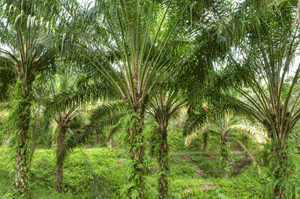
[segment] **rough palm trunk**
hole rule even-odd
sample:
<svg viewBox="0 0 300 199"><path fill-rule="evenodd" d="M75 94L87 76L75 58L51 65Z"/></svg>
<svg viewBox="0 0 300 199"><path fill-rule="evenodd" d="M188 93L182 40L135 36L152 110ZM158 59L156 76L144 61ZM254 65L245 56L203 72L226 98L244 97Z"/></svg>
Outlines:
<svg viewBox="0 0 300 199"><path fill-rule="evenodd" d="M34 130L33 141L34 145L30 156L28 164L29 164L30 167L32 160L34 153L34 152L36 148L38 133L40 122L40 109L41 103L40 101L39 106L36 119L35 122Z"/></svg>
<svg viewBox="0 0 300 199"><path fill-rule="evenodd" d="M274 142L275 148L275 152L277 160L277 165L273 165L278 167L275 172L275 179L278 180L282 178L283 176L281 175L285 175L284 177L288 178L288 173L287 169L284 168L288 166L284 164L288 158L287 155L287 146L283 147L279 145L281 144L275 144ZM280 186L278 182L274 188L274 192L276 196L280 199L281 199L285 198L284 189L284 187Z"/></svg>
<svg viewBox="0 0 300 199"><path fill-rule="evenodd" d="M62 191L61 186L61 184L63 180L63 168L64 160L65 158L63 153L61 153L62 148L64 144L66 137L66 133L67 129L66 125L60 124L59 125L59 131L57 141L57 145L56 164L56 168L55 183L54 190L61 192Z"/></svg>
<svg viewBox="0 0 300 199"><path fill-rule="evenodd" d="M138 195L135 199L140 199L144 198L145 187L144 182L145 169L144 166L144 153L145 149L143 133L144 123L144 116L146 108L146 106L148 102L147 98L145 99L138 98L137 102L133 102L133 105L131 110L132 114L136 114L137 113L139 117L133 116L131 120L131 124L135 124L133 126L129 127L128 131L129 141L129 147L130 157L133 162L133 171L131 176L129 179L130 182L133 182L134 186L134 187L129 188L128 192L129 198L133 198L131 196L133 189L137 189L138 193Z"/></svg>
<svg viewBox="0 0 300 199"><path fill-rule="evenodd" d="M27 83L29 82L22 80L20 86L20 93L21 101L19 104L19 108L18 112L19 116L19 126L18 144L16 148L16 156L15 167L14 172L15 170L13 189L18 195L23 195L28 193L27 172L26 168L27 166L27 147L26 142L28 137L28 133L30 122L30 112L31 102L30 104L31 96L31 83Z"/></svg>
<svg viewBox="0 0 300 199"><path fill-rule="evenodd" d="M168 149L167 134L167 130L168 122L166 121L162 121L160 124L159 130L160 138L160 145L159 158L159 162L158 162L161 174L159 181L159 199L166 199L168 195L168 188L167 173L169 169L168 154Z"/></svg>
<svg viewBox="0 0 300 199"><path fill-rule="evenodd" d="M221 155L223 159L223 161L222 159L224 166L223 164L224 168L224 176L225 178L229 178L229 149L227 141L228 143L228 136L225 132L225 134L221 134Z"/></svg>
<svg viewBox="0 0 300 199"><path fill-rule="evenodd" d="M207 148L208 136L208 132L206 131L204 131L203 138L203 151L206 152Z"/></svg>
<svg viewBox="0 0 300 199"><path fill-rule="evenodd" d="M144 119L142 119L138 121L138 124L140 124L132 129L132 133L130 136L130 157L133 162L133 171L132 175L129 180L132 182L133 180L136 188L138 188L139 195L135 198L140 199L144 197L144 165L143 167L144 161L144 153L145 147L143 143L144 143L144 139L142 135L142 127L139 127L144 124ZM136 118L132 120L138 120L137 118ZM130 189L129 192L131 191Z"/></svg>
<svg viewBox="0 0 300 199"><path fill-rule="evenodd" d="M279 182L283 181L287 179L288 179L290 174L294 172L292 168L287 164L286 163L288 159L288 144L284 141L289 137L285 138L283 137L285 129L281 129L282 122L283 122L285 126L289 127L291 125L287 125L287 121L289 117L290 113L288 111L285 116L285 118L277 117L276 116L276 109L275 109L274 113L271 114L275 122L273 124L273 128L272 130L270 122L265 121L266 128L268 133L268 136L271 140L272 145L271 152L273 155L272 159L273 165L272 172L274 172L274 175L275 181L278 181L274 189L274 193L277 198L281 199L285 198L285 189L284 185L282 186L281 187ZM291 134L290 129L287 129L286 135L287 135ZM282 108L278 111L282 112Z"/></svg>

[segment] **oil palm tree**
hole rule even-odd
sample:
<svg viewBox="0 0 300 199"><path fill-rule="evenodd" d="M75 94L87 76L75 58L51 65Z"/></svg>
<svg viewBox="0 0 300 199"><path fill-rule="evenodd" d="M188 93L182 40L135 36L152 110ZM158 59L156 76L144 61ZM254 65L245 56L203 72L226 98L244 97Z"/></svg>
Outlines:
<svg viewBox="0 0 300 199"><path fill-rule="evenodd" d="M173 90L174 91L169 91L163 90L158 94L151 100L147 109L147 113L153 116L159 125L160 126L156 128L154 133L158 138L157 142L159 143L158 150L158 156L159 166L161 174L161 178L159 180L159 192L160 198L166 198L168 194L168 181L167 179L169 167L168 164L168 152L167 133L168 123L171 117L177 116L175 115L185 103L186 101L182 94L182 92ZM85 142L89 136L91 136L95 131L99 134L103 134L104 129L110 126L115 126L109 130L108 140L124 125L121 121L125 118L128 113L128 109L126 108L126 104L122 101L115 101L113 102L105 102L94 109L91 115L90 120L91 121L89 125L87 125L83 132L77 135L72 136L65 145L65 150L69 149L78 145Z"/></svg>
<svg viewBox="0 0 300 199"><path fill-rule="evenodd" d="M4 4L1 14L2 19L0 23L1 29L0 33L1 41L0 55L1 69L13 71L16 77L15 91L14 96L15 104L14 109L11 113L15 115L14 120L14 125L17 129L17 140L14 183L13 187L16 194L23 194L27 192L28 188L26 171L27 163L27 141L30 122L30 115L32 92L32 86L37 75L43 73L41 72L52 67L54 62L55 48L50 38L53 37L53 32L47 30L44 22L40 20L42 12L44 15L46 10L40 9L36 9L40 4L33 7L33 2L29 1L10 1L6 4ZM46 19L51 19L51 16L49 15Z"/></svg>
<svg viewBox="0 0 300 199"><path fill-rule="evenodd" d="M168 129L169 120L176 115L176 114L184 105L186 101L183 94L179 91L174 89L170 89L166 90L164 89L157 94L150 102L149 107L147 113L153 116L158 124L158 126L155 133L158 138L157 142L159 143L158 150L158 165L160 170L159 187L159 199L163 199L167 198L168 194L168 183L169 161L168 146L168 142L167 138L168 134L167 128Z"/></svg>
<svg viewBox="0 0 300 199"><path fill-rule="evenodd" d="M299 109L297 106L300 93L295 86L299 80L300 66L296 66L296 70L293 79L289 85L284 84L285 80L289 78L289 72L292 66L292 61L295 56L295 52L299 44L299 37L298 22L292 29L293 14L297 5L296 2L291 3L287 1L256 1L252 2L244 1L248 5L245 12L249 13L248 18L248 26L246 26L244 34L247 34L247 38L239 47L241 56L236 60L233 55L229 55L229 61L232 65L227 67L227 72L230 71L230 76L241 80L245 83L243 87L235 83L231 82L232 87L247 100L242 100L227 94L222 98L231 102L244 111L256 118L265 128L272 143L273 163L272 173L274 173L274 195L270 197L277 197L281 198L288 197L293 197L293 193L289 192L285 188L286 181L292 180L291 175L293 170L292 165L286 165L286 161L289 159L288 148L288 138L300 117ZM228 83L231 79L227 78Z"/></svg>
<svg viewBox="0 0 300 199"><path fill-rule="evenodd" d="M85 72L83 68L77 67L75 63L72 64L63 62L64 66L57 67L57 72L49 78L48 83L40 90L42 101L44 107L43 116L44 129L47 130L51 120L55 120L58 130L56 160L56 173L54 190L60 192L62 191L61 186L63 179L63 166L67 153L63 151L63 147L66 143L67 133L74 135L76 135L84 131L83 125L88 125L83 123L79 126L74 126L74 121L79 117L78 113L86 103L101 99L99 98L105 99L105 97L114 96L115 92L111 92L112 88L104 81L99 80L101 77L94 71ZM94 77L90 79L90 75L94 75ZM96 78L98 82L93 82Z"/></svg>
<svg viewBox="0 0 300 199"><path fill-rule="evenodd" d="M190 108L186 125L187 133L191 133L186 138L185 144L189 145L193 139L197 137L201 133L210 133L219 134L221 142L220 150L221 158L221 162L224 167L224 177L229 178L229 168L230 150L228 144L230 134L234 132L240 132L248 135L259 134L256 136L262 136L265 134L260 129L255 127L248 123L244 122L240 116L242 116L236 110L232 109L226 104L217 106L210 104L205 103L201 106L191 107ZM198 131L194 131L199 127ZM235 113L235 115L232 114Z"/></svg>
<svg viewBox="0 0 300 199"><path fill-rule="evenodd" d="M220 152L221 156L221 162L224 167L224 177L229 178L229 168L230 150L228 145L229 135L235 130L231 127L238 122L237 121L237 120L228 114L227 111L222 111L224 112L220 112L213 116L211 116L210 121L204 123L200 125L202 131L208 133L208 130L210 133L214 133L219 135L221 140ZM201 115L199 118L195 115L193 115L193 122L188 122L187 125L190 129L190 131L198 126L194 124L198 123L199 124L197 120L202 120ZM187 136L185 144L188 145L190 144L192 140L196 137L198 133L192 133L191 135ZM191 115L188 116L191 117ZM190 119L187 120L190 121Z"/></svg>
<svg viewBox="0 0 300 199"><path fill-rule="evenodd" d="M130 122L132 127L127 129L129 140L129 151L132 164L132 172L129 178L130 184L128 188L128 195L132 198L144 198L144 177L145 173L144 158L144 139L143 133L144 123L144 116L149 102L152 96L155 92L154 85L161 75L166 73L169 68L178 66L178 62L172 61L171 57L166 55L167 51L175 36L176 27L177 23L172 21L172 28L165 28L167 23L167 18L172 1L167 4L147 1L132 0L128 1L119 1L109 2L97 1L91 11L99 10L103 11L96 16L96 20L92 24L93 27L89 38L92 38L85 44L89 54L86 57L111 83L125 102L129 105L131 114ZM113 62L103 56L110 52L115 58ZM160 16L158 21L153 18L157 16ZM116 48L119 53L112 53ZM103 23L99 23L100 19ZM110 35L109 37L103 35Z"/></svg>
<svg viewBox="0 0 300 199"><path fill-rule="evenodd" d="M43 118L46 125L50 123L45 121L49 120L54 119L57 124L58 132L57 142L56 161L56 168L55 183L54 190L61 192L61 184L63 180L63 166L65 157L61 151L62 147L66 141L67 132L70 132L71 124L72 120L76 117L77 111L80 107L81 103L73 103L71 106L67 103L62 103L63 100L61 99L64 94L71 90L74 90L78 79L81 73L75 70L75 67L59 67L56 74L49 78L48 84L43 89L43 103L44 109L43 114L44 118ZM65 96L64 101L70 96Z"/></svg>

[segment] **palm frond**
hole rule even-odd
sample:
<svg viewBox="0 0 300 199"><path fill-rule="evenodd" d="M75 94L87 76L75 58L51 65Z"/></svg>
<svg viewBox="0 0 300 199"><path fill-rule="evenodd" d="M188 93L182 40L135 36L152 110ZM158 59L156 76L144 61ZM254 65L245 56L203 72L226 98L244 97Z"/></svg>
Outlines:
<svg viewBox="0 0 300 199"><path fill-rule="evenodd" d="M255 126L250 125L245 123L241 123L237 124L230 126L231 129L246 133L247 134L254 139L255 139L256 143L265 143L268 138L267 137L267 132Z"/></svg>
<svg viewBox="0 0 300 199"><path fill-rule="evenodd" d="M120 120L122 118L127 115L126 114L126 110L123 101L120 102L108 103L100 105L95 109L93 111L90 117L90 124L88 124L82 132L75 134L72 135L65 143L62 149L62 154L66 155L68 151L75 147L80 145L81 144L86 142L88 138L96 132L98 134L103 134L104 129L105 129L110 126L116 125ZM110 131L113 132L114 130Z"/></svg>

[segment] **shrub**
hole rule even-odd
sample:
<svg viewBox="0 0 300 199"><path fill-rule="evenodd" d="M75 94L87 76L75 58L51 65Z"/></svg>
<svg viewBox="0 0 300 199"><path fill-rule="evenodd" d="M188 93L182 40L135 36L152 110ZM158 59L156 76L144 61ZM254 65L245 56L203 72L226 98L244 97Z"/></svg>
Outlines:
<svg viewBox="0 0 300 199"><path fill-rule="evenodd" d="M216 164L218 163L211 160L207 160L203 161L203 162L199 164L199 168L202 170L216 170L221 169L221 168L220 164Z"/></svg>
<svg viewBox="0 0 300 199"><path fill-rule="evenodd" d="M196 172L196 169L191 166L187 161L180 161L178 165L172 168L173 175L189 176L191 177L195 176Z"/></svg>
<svg viewBox="0 0 300 199"><path fill-rule="evenodd" d="M182 151L186 150L186 148L184 144L185 143L185 139L183 135L183 132L181 131L175 131L170 133L169 132L168 143L169 141L169 146L171 151Z"/></svg>
<svg viewBox="0 0 300 199"><path fill-rule="evenodd" d="M203 144L203 140L202 136L197 136L196 138L192 140L190 144L187 148L187 150L192 151L198 151Z"/></svg>

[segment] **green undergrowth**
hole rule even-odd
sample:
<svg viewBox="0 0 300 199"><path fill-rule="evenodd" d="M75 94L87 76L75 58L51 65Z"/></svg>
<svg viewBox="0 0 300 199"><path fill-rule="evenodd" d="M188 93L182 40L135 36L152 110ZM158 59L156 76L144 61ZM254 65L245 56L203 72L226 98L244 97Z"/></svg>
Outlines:
<svg viewBox="0 0 300 199"><path fill-rule="evenodd" d="M94 190L98 190L103 197L108 198L118 198L122 184L124 183L126 171L120 162L123 156L122 154L115 150L107 148L96 148L94 149L74 150L67 158L64 165L64 178L62 186L63 194L56 193L53 190L55 179L55 150L51 149L39 149L35 152L29 173L29 183L33 198L47 198L51 199L58 198L94 198ZM0 164L0 196L7 195L8 199L11 191L13 175L13 167L14 161L8 149L1 149ZM91 171L96 174L96 178L92 178Z"/></svg>
<svg viewBox="0 0 300 199"><path fill-rule="evenodd" d="M95 148L91 149L75 149L67 158L64 165L63 193L58 193L53 190L55 179L55 149L37 149L30 167L29 180L30 189L34 199L64 199L95 198L95 194L100 194L104 198L117 199L121 197L121 192L122 188L127 182L126 176L127 170L125 159L125 152L110 148ZM220 165L217 157L212 157L208 152L204 153L197 152L192 154L184 153L176 153L172 154L170 163L171 171L169 179L169 192L170 198L210 198L214 199L223 198L260 198L262 190L265 185L263 178L258 176L257 169L250 166L243 169L241 174L236 176L232 176L228 179L222 177ZM14 159L13 158L13 152L7 148L0 148L0 198L10 198L12 184ZM157 165L153 159L153 168L146 180L146 198L158 199L157 182Z"/></svg>

